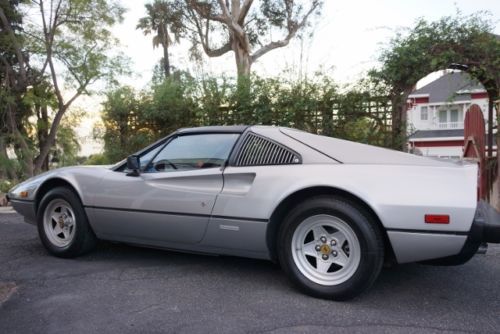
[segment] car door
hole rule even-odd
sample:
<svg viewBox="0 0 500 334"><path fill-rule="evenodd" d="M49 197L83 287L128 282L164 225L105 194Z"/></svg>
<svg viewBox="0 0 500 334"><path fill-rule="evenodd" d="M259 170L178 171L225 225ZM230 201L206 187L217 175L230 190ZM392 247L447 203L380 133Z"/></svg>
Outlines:
<svg viewBox="0 0 500 334"><path fill-rule="evenodd" d="M138 176L131 176L126 169L119 171L110 171L103 179L101 192L95 196L93 210L94 228L101 237L106 239L155 244L168 243L198 243L204 235L217 195L221 192L223 185L222 169L239 134L227 133L208 133L204 134L187 134L175 136L163 144L140 157L143 170Z"/></svg>
<svg viewBox="0 0 500 334"><path fill-rule="evenodd" d="M224 186L222 192L218 195L203 244L212 247L231 249L233 253L237 251L244 256L263 258L268 257L268 247L267 242L269 217L287 188L300 178L297 167L302 163L302 158L298 153L280 143L251 131L247 131L233 154L233 158L224 170ZM294 175L293 179L289 175Z"/></svg>

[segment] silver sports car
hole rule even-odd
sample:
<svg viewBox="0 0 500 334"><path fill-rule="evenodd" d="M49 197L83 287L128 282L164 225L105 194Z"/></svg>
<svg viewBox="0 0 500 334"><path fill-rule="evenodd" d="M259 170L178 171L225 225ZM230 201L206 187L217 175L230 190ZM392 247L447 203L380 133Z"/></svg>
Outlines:
<svg viewBox="0 0 500 334"><path fill-rule="evenodd" d="M41 241L50 253L63 257L74 257L91 250L99 239L184 251L269 259L279 263L293 283L310 295L339 300L349 299L370 287L379 274L384 262L427 262L446 265L465 263L488 242L500 243L500 224L497 212L477 198L478 169L474 164L441 161L285 128L264 126L228 126L181 129L113 166L82 166L53 170L30 179L13 188L8 195L14 207L28 221L37 225Z"/></svg>

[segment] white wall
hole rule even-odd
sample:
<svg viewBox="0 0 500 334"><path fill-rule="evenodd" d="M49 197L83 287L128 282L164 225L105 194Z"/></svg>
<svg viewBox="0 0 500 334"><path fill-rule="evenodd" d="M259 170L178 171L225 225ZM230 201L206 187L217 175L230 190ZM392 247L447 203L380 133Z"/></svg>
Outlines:
<svg viewBox="0 0 500 334"><path fill-rule="evenodd" d="M461 146L459 147L427 147L429 148L423 147L418 147L418 149L424 156L445 157L455 157L459 158L462 157L463 151L462 147Z"/></svg>

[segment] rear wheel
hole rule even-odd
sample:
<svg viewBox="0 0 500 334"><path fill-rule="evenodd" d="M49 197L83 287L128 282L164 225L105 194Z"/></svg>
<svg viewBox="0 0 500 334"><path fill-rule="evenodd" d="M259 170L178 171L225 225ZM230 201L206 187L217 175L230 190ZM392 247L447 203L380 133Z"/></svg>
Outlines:
<svg viewBox="0 0 500 334"><path fill-rule="evenodd" d="M380 272L383 262L383 238L378 228L367 213L355 204L337 197L327 196L320 196L308 200L295 207L285 219L281 227L278 243L278 255L283 269L297 286L308 294L318 297L339 300L351 299L371 286Z"/></svg>
<svg viewBox="0 0 500 334"><path fill-rule="evenodd" d="M95 245L97 240L89 224L85 213L79 199L73 191L65 187L58 187L48 192L43 198L40 203L37 218L37 222L38 232L43 245L53 255L61 257L75 257L91 250Z"/></svg>

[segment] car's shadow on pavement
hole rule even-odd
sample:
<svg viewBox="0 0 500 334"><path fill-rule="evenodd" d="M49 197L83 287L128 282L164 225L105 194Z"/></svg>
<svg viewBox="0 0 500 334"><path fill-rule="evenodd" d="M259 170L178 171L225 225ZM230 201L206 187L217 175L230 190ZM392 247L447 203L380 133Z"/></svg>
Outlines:
<svg viewBox="0 0 500 334"><path fill-rule="evenodd" d="M433 305L426 305L433 300L456 302L460 303L467 301L469 307L476 302L482 307L494 306L498 307L498 295L491 295L492 286L498 285L497 281L500 276L499 266L493 267L486 262L486 256L478 255L468 263L460 266L434 266L415 263L391 266L383 268L378 279L368 292L354 299L353 303L374 302L382 299L385 303L391 301L398 302L400 306L406 303L424 304L427 308ZM261 283L279 290L290 290L299 293L288 281L278 264L269 261L227 256L214 256L203 254L178 252L169 250L146 248L126 244L106 242L102 241L94 252L82 257L78 261L106 262L110 261L127 265L139 264L143 267L161 266L168 270L190 269L203 273L220 275L221 279L226 278L237 277L241 284L246 281L254 283ZM487 305L490 300L493 305Z"/></svg>
<svg viewBox="0 0 500 334"><path fill-rule="evenodd" d="M323 331L385 332L389 331L436 332L444 330L473 331L497 331L500 325L500 279L499 247L490 255L476 257L466 265L455 267L436 267L417 264L400 265L383 270L372 288L367 292L349 302L334 302L310 297L293 288L278 265L269 261L232 257L180 253L105 242L100 242L93 252L74 259L61 259L49 255L41 245L32 228L23 224L10 224L3 227L10 232L0 239L1 280L18 284L17 293L0 308L0 325L7 329L30 332L37 325L42 332L57 332L57 322L48 319L63 317L68 326L63 328L86 333L90 325L105 332L134 332L138 331L161 332L258 332L295 333ZM22 322L22 314L29 314L33 322Z"/></svg>

